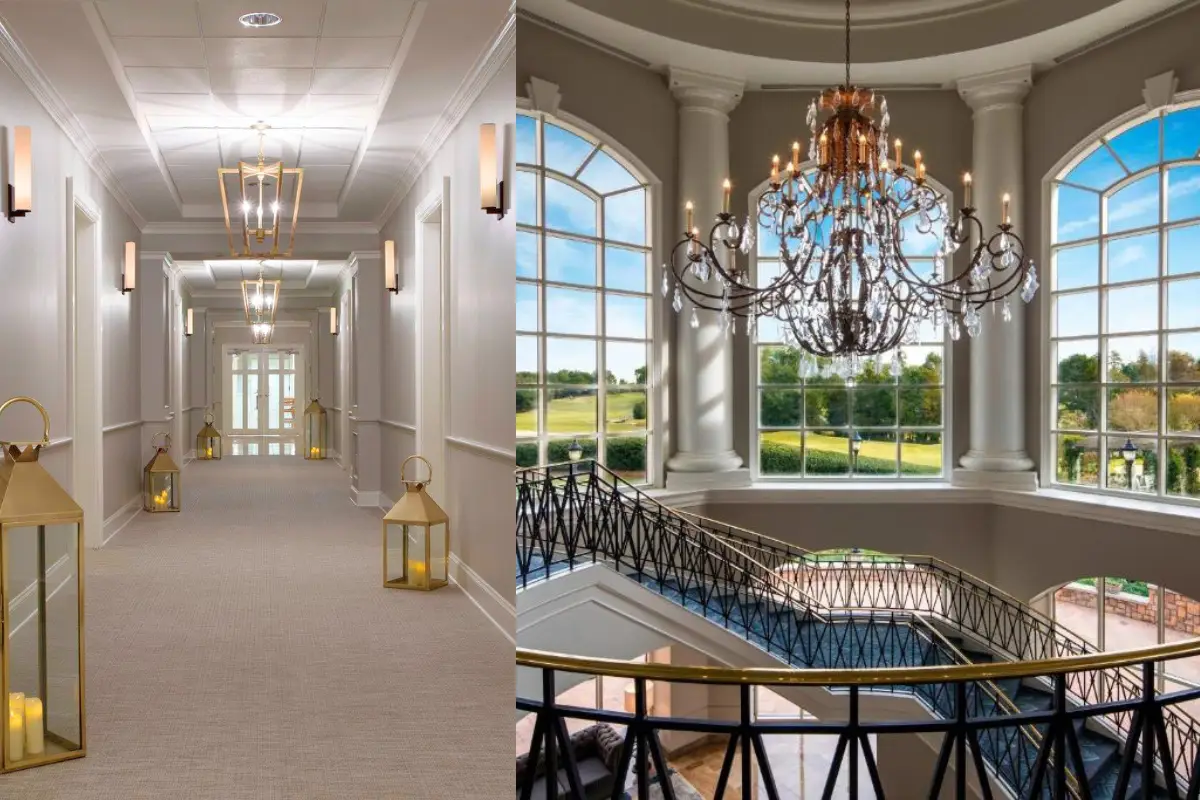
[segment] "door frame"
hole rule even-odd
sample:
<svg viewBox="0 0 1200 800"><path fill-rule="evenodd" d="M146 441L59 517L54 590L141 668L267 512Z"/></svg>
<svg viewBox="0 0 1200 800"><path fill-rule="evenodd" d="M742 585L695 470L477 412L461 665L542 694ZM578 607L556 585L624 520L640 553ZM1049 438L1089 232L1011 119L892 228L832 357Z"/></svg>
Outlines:
<svg viewBox="0 0 1200 800"><path fill-rule="evenodd" d="M428 458L435 472L435 479L430 486L430 494L443 503L450 502L445 492L448 471L446 442L449 417L446 401L450 396L448 358L450 339L449 313L450 205L450 177L444 175L440 187L425 195L414 212L416 297L415 351L418 355L416 375L416 417L415 452ZM438 259L435 265L427 264L430 246L428 239L437 230ZM436 353L436 358L421 358L425 353Z"/></svg>
<svg viewBox="0 0 1200 800"><path fill-rule="evenodd" d="M66 231L67 295L70 305L67 317L67 372L70 419L72 494L84 512L83 534L85 547L99 548L104 542L103 441L103 320L101 309L104 246L101 209L92 198L76 191L74 177L66 177ZM86 229L80 230L76 215L88 220ZM79 247L82 243L86 249L81 259Z"/></svg>
<svg viewBox="0 0 1200 800"><path fill-rule="evenodd" d="M280 441L295 439L297 444L296 453L300 454L304 431L303 424L303 412L307 401L305 397L309 390L306 372L308 361L308 347L304 343L263 345L226 343L221 346L220 362L222 373L222 426L229 436L242 437L278 437ZM265 427L268 417L259 419L262 427L258 432L248 432L244 429L234 429L232 425L232 373L229 357L233 352L256 352L262 354L273 352L285 352L294 350L297 354L296 379L296 406L295 429L290 433L282 430L277 434L268 433ZM265 359L260 359L260 375L267 370Z"/></svg>

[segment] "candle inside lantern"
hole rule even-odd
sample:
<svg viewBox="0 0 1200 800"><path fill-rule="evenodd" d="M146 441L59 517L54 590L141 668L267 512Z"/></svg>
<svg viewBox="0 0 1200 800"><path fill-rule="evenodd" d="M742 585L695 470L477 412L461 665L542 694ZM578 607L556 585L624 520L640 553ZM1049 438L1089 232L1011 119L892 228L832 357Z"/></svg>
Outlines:
<svg viewBox="0 0 1200 800"><path fill-rule="evenodd" d="M423 585L426 581L426 576L425 563L418 561L410 561L409 565L410 579L411 583Z"/></svg>
<svg viewBox="0 0 1200 800"><path fill-rule="evenodd" d="M315 446L310 448L310 455L314 457L318 455L319 453L319 448Z"/></svg>
<svg viewBox="0 0 1200 800"><path fill-rule="evenodd" d="M25 729L25 748L27 756L35 756L44 753L44 722L43 705L41 699L34 697L26 698L24 707L25 711L24 719Z"/></svg>
<svg viewBox="0 0 1200 800"><path fill-rule="evenodd" d="M207 457L212 459L213 455L213 449L211 446L207 448Z"/></svg>
<svg viewBox="0 0 1200 800"><path fill-rule="evenodd" d="M970 209L972 201L972 183L973 183L971 174L968 172L963 175L964 193L964 206Z"/></svg>
<svg viewBox="0 0 1200 800"><path fill-rule="evenodd" d="M723 181L723 213L728 214L730 213L731 194L731 182L728 178Z"/></svg>
<svg viewBox="0 0 1200 800"><path fill-rule="evenodd" d="M7 734L8 757L10 761L21 761L25 756L25 698L23 693L9 693L9 714Z"/></svg>

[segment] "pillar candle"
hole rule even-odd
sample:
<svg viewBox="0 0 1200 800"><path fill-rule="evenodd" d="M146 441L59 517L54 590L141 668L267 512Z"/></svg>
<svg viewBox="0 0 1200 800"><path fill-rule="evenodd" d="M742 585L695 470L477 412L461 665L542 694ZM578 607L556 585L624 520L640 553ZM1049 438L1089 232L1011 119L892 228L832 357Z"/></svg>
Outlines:
<svg viewBox="0 0 1200 800"><path fill-rule="evenodd" d="M26 753L30 756L41 755L44 751L44 729L43 706L41 699L30 697L25 702L25 731Z"/></svg>
<svg viewBox="0 0 1200 800"><path fill-rule="evenodd" d="M10 761L19 761L23 759L25 754L25 698L23 693L9 693L9 715L7 731L7 739L8 757Z"/></svg>

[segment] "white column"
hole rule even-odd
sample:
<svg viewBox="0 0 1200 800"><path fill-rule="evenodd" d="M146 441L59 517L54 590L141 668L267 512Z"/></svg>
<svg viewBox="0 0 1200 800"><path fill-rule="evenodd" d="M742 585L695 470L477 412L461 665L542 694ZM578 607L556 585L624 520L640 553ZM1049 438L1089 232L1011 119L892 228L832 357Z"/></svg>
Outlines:
<svg viewBox="0 0 1200 800"><path fill-rule="evenodd" d="M970 343L970 447L955 475L956 482L1000 488L1034 490L1038 485L1032 462L1025 450L1025 303L1015 294L1010 303L1012 321L1004 322L998 311L984 308L982 330ZM1024 233L1034 221L1023 218L1023 101L1032 84L1032 69L1027 66L958 81L958 92L974 111L973 155L974 203L988 236L1001 221L1003 194L1011 195L1010 214L1017 234L1025 240Z"/></svg>
<svg viewBox="0 0 1200 800"><path fill-rule="evenodd" d="M733 448L733 403L732 350L734 338L723 333L717 312L698 311L699 328L691 328L692 306L685 298L683 310L678 314L673 369L676 398L676 451L667 464L671 473L690 473L690 476L668 475L668 485L682 487L715 482L702 474L731 473L741 467L741 459ZM694 205L694 224L705 237L723 203L722 183L729 175L728 114L742 98L743 83L684 70L672 69L669 76L671 89L679 104L679 166L677 223L668 239L672 246L686 226L683 204L690 200ZM714 481L724 486L734 477L727 474Z"/></svg>

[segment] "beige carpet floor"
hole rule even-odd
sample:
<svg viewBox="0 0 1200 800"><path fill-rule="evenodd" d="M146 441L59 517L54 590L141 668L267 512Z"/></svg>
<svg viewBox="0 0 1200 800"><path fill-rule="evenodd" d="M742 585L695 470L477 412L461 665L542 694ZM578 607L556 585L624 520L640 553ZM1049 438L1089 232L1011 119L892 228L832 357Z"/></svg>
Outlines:
<svg viewBox="0 0 1200 800"><path fill-rule="evenodd" d="M513 647L455 585L430 594L382 589L379 511L355 508L348 499L347 476L331 462L307 463L294 458L244 457L188 465L183 476L183 513L139 516L101 550L88 551L86 568L87 758L0 776L0 798L27 800L326 800L512 797Z"/></svg>

